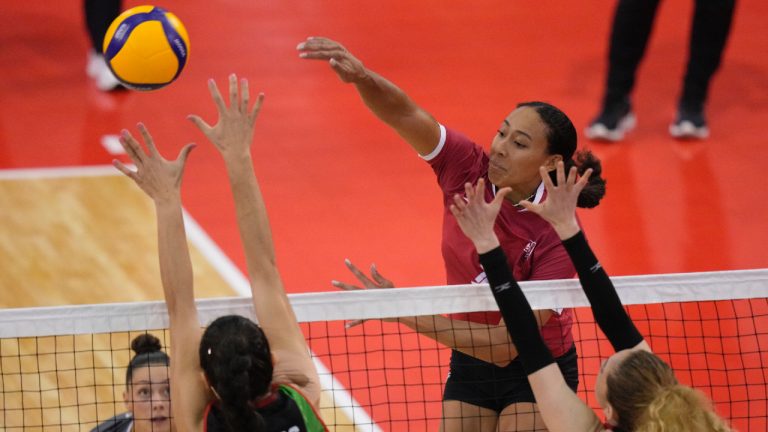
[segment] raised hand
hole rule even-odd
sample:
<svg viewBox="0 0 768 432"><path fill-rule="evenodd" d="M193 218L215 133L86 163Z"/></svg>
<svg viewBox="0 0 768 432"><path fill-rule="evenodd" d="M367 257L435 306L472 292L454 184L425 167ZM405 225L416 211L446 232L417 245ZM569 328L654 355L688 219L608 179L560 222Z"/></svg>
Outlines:
<svg viewBox="0 0 768 432"><path fill-rule="evenodd" d="M496 218L499 212L505 196L512 190L508 187L500 189L492 201L488 203L484 199L485 182L482 178L478 180L477 185L473 186L469 183L465 183L465 198L458 194L454 195L454 204L450 205L450 210L464 233L473 243L479 253L485 253L499 246L499 242L493 230Z"/></svg>
<svg viewBox="0 0 768 432"><path fill-rule="evenodd" d="M557 185L554 185L545 167L540 167L540 174L547 191L547 198L543 203L537 204L526 201L519 203L527 210L540 216L551 224L561 239L568 239L577 233L580 229L576 219L575 211L577 206L577 200L580 193L587 184L593 169L588 169L579 179L576 166L571 168L566 179L564 168L564 163L559 161L556 168Z"/></svg>
<svg viewBox="0 0 768 432"><path fill-rule="evenodd" d="M386 289L395 287L392 281L388 280L380 274L374 263L370 267L371 277L369 277L355 266L349 259L345 259L345 264L355 277L362 283L363 287L358 286L334 280L332 281L332 285L338 288L349 291L365 289ZM347 323L345 327L349 328L363 323L366 320L355 320ZM386 319L382 321L397 321L397 319Z"/></svg>
<svg viewBox="0 0 768 432"><path fill-rule="evenodd" d="M217 148L225 158L249 155L251 142L253 138L254 126L264 100L264 94L260 92L253 107L249 110L250 97L247 79L241 79L238 89L238 80L236 74L230 74L229 79L229 107L225 102L214 80L210 79L208 83L209 90L217 109L219 117L215 125L211 126L200 117L194 114L187 116L206 136Z"/></svg>
<svg viewBox="0 0 768 432"><path fill-rule="evenodd" d="M187 158L195 144L188 144L182 148L176 160L170 161L163 158L158 151L151 136L145 126L139 122L137 126L148 150L144 150L139 142L126 129L121 132L120 143L138 170L133 171L118 160L113 160L113 165L124 174L130 178L152 199L156 202L174 198L179 196L180 187Z"/></svg>
<svg viewBox="0 0 768 432"><path fill-rule="evenodd" d="M310 37L305 41L298 44L297 49L300 53L299 56L304 59L327 60L332 68L343 82L351 83L358 82L366 77L366 70L361 61L356 58L350 53L338 42L322 37Z"/></svg>

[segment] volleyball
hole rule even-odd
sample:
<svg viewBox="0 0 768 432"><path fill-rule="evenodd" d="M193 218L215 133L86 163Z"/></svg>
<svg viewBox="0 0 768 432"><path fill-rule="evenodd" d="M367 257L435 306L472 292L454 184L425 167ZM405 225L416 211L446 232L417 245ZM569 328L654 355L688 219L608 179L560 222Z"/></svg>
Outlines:
<svg viewBox="0 0 768 432"><path fill-rule="evenodd" d="M107 30L103 44L103 53L107 64L114 74L126 87L138 90L154 90L165 86L177 79L187 62L189 54L189 40L187 32L180 20L173 14L157 6L145 5L131 8L119 15L111 24Z"/></svg>

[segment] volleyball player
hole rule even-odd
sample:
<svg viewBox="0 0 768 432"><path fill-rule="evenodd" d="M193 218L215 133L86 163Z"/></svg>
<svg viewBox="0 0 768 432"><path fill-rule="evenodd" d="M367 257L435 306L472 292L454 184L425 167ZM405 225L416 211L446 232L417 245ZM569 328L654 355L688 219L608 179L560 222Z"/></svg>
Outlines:
<svg viewBox="0 0 768 432"><path fill-rule="evenodd" d="M229 77L229 107L224 101L214 81L209 80L209 88L219 114L218 122L212 127L196 115L190 118L223 155L234 198L239 228L245 251L254 307L260 326L245 317L233 315L218 318L201 332L194 300L192 270L182 217L180 185L185 164L192 145L184 147L176 161L165 161L158 152L146 128L138 125L148 152L125 130L120 142L137 167L135 173L116 160L115 166L136 182L154 201L157 213L161 276L170 319L171 347L171 384L175 425L182 431L286 431L297 432L326 430L316 410L320 395L319 378L283 287L275 261L275 254L265 206L253 169L250 148L253 138L254 125L263 101L263 93L259 96L253 108L249 109L248 81L242 80L239 86L235 74Z"/></svg>
<svg viewBox="0 0 768 432"><path fill-rule="evenodd" d="M573 277L574 270L556 234L546 222L516 204L521 201L540 202L545 194L537 169L543 165L554 172L556 162L563 161L569 166L578 165L581 171L594 166L595 173L588 188L583 191L579 203L582 207L595 207L605 192L604 181L599 177L600 163L590 152L576 153L577 141L576 131L568 117L554 106L539 102L522 103L502 120L488 153L465 136L439 123L395 85L367 68L340 44L326 38L309 38L297 47L302 58L329 61L331 67L343 81L354 84L363 101L373 113L403 137L434 170L443 195L444 207L442 249L448 284L482 283L486 280L473 245L462 233L448 209L454 194L463 192L465 183L485 179L490 180L484 194L491 199L502 186L511 189L497 219L496 228L514 274L520 280L562 279ZM542 430L545 426L536 412L533 394L498 311L399 319L403 323L453 349L449 374L444 389L442 431L514 431ZM535 314L543 336L574 392L578 384L577 359L571 332L572 311L538 310ZM367 286L388 286L380 274L374 272L374 280L361 279ZM351 285L335 282L336 287L351 289ZM357 277L363 275L350 265Z"/></svg>
<svg viewBox="0 0 768 432"><path fill-rule="evenodd" d="M595 392L608 424L603 425L594 411L571 391L538 331L535 317L508 264L493 227L502 204L502 197L510 193L508 188L502 189L490 203L486 203L482 178L476 186L465 184L466 199L458 194L454 196L451 210L462 230L473 242L488 276L488 280L529 380L545 423L550 431L729 431L728 427L713 411L710 403L700 392L678 383L669 365L652 353L651 348L638 331L624 309L609 278L590 248L576 220L575 211L578 197L591 174L589 170L577 181L576 168L571 168L566 180L563 162L557 162L556 186L543 166L539 172L549 195L543 203L522 203L523 207L549 222L557 233L574 264L584 291L591 304L596 321L617 352L604 361L598 374Z"/></svg>
<svg viewBox="0 0 768 432"><path fill-rule="evenodd" d="M92 432L168 432L172 430L169 373L170 360L167 354L163 352L159 339L151 334L142 334L132 339L131 348L135 354L126 368L126 387L123 393L123 398L127 412L117 415L103 422L93 429Z"/></svg>

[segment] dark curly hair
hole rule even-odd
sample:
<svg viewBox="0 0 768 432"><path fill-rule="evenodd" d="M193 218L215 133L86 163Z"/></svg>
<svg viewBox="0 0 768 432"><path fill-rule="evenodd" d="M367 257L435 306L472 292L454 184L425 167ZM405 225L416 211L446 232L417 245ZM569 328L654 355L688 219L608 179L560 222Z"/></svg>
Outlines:
<svg viewBox="0 0 768 432"><path fill-rule="evenodd" d="M126 370L126 385L131 385L134 370L143 367L151 365L158 365L169 366L170 362L169 356L162 350L162 346L159 339L151 334L145 333L134 338L131 343L131 348L135 353Z"/></svg>
<svg viewBox="0 0 768 432"><path fill-rule="evenodd" d="M251 407L250 402L264 395L269 391L272 379L273 365L268 341L262 329L252 321L244 317L236 315L228 315L217 318L209 325L202 336L199 350L200 364L213 389L220 398L222 410L227 424L231 431L264 431L265 423L262 417Z"/></svg>
<svg viewBox="0 0 768 432"><path fill-rule="evenodd" d="M534 109L547 127L548 153L561 155L565 166L566 176L572 166L576 166L580 175L590 168L594 169L588 183L579 196L577 203L578 207L592 208L598 205L606 191L606 181L601 177L602 169L600 160L589 150L576 151L577 147L577 133L573 124L566 114L556 107L545 102L532 101L518 104L516 108L527 107ZM556 172L552 171L550 175L554 183L557 183Z"/></svg>

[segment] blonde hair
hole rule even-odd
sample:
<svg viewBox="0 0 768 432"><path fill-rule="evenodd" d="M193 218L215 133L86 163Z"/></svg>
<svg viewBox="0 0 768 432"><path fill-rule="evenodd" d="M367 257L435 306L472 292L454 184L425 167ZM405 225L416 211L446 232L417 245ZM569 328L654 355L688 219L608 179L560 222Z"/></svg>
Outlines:
<svg viewBox="0 0 768 432"><path fill-rule="evenodd" d="M719 416L714 412L708 399L699 391L687 386L678 384L661 390L646 409L644 415L639 418L635 432L695 431L731 432L731 430Z"/></svg>
<svg viewBox="0 0 768 432"><path fill-rule="evenodd" d="M616 412L619 425L626 430L642 432L697 431L726 432L731 430L713 410L710 402L701 392L678 383L670 366L654 354L643 350L637 350L630 353L606 378L608 401Z"/></svg>

